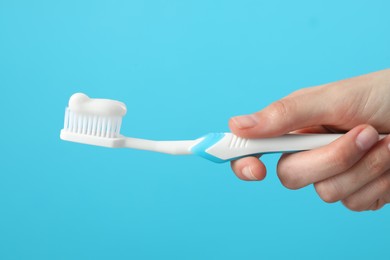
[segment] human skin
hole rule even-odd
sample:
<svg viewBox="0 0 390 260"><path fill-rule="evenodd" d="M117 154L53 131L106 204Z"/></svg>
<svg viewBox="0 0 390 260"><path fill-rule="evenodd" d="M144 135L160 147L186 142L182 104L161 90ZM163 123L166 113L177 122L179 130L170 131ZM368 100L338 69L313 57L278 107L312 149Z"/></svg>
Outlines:
<svg viewBox="0 0 390 260"><path fill-rule="evenodd" d="M278 176L282 184L289 189L299 189L308 185L313 184L319 196L326 202L331 203L340 201L348 208L353 211L376 210L390 202L390 135L379 141L379 133L386 134L390 133L390 69L388 69L361 76L319 86L299 90L277 101L260 111L252 114L234 117L230 119L229 126L232 132L239 136L247 138L260 138L277 136L292 132L303 133L319 133L340 132L346 134L330 144L316 149L282 155L278 163L277 170ZM232 162L231 166L236 175L241 179L251 181L264 179L266 172L266 166L256 157L246 157Z"/></svg>

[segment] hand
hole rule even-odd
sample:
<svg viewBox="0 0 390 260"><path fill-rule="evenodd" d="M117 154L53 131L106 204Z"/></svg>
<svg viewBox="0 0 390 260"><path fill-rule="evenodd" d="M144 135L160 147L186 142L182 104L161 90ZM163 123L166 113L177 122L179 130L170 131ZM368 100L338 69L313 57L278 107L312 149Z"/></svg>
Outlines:
<svg viewBox="0 0 390 260"><path fill-rule="evenodd" d="M239 136L249 138L261 138L282 135L290 132L309 133L346 132L346 134L327 146L312 150L289 154L283 154L278 163L277 172L283 185L291 189L298 189L313 183L318 194L324 201L329 202L341 201L348 208L355 211L372 210L377 210L390 201L390 135L378 142L378 133L390 134L390 69L354 78L297 91L254 114L234 117L229 122L229 126L232 132ZM265 177L266 169L263 163L255 157L247 157L231 162L232 169L238 177L244 180L261 180Z"/></svg>

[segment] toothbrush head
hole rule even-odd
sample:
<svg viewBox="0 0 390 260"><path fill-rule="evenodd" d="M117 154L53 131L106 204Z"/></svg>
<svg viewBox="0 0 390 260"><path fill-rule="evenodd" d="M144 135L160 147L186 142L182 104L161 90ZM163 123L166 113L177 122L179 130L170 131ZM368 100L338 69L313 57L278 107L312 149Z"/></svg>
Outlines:
<svg viewBox="0 0 390 260"><path fill-rule="evenodd" d="M70 97L68 108L66 107L65 112L64 127L61 131L60 137L62 140L100 146L111 147L122 147L125 139L120 134L120 129L122 121L122 117L126 114L126 105L123 103L118 101L106 99L93 99L82 93L76 93Z"/></svg>

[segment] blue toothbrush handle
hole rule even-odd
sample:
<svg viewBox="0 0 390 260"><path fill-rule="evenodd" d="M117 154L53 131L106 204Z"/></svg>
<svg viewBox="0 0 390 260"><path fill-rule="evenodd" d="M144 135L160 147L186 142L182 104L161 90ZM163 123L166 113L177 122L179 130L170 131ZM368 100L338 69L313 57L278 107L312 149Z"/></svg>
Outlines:
<svg viewBox="0 0 390 260"><path fill-rule="evenodd" d="M327 145L343 135L344 134L288 134L281 136L268 138L254 139L248 139L239 137L231 133L211 133L204 136L204 138L191 149L192 153L212 161L220 163L236 159L247 156L254 155L271 153L294 152L315 149ZM385 134L379 137L384 138Z"/></svg>

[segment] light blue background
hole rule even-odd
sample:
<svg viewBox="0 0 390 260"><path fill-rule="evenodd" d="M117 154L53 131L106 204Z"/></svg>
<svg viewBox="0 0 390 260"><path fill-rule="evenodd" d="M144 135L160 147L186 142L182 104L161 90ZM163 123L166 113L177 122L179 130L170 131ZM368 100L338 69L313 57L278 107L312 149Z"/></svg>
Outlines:
<svg viewBox="0 0 390 260"><path fill-rule="evenodd" d="M0 168L0 259L287 259L389 259L390 207L375 212L353 213L339 204L326 204L319 199L311 186L297 191L286 190L278 181L275 170L278 155L267 156L263 159L269 167L267 179L259 184L239 181L231 172L228 164L220 165L194 157L176 157L140 151L107 149L59 141L59 132L62 126L64 109L71 94L81 91L93 96L117 99L126 103L129 109L121 130L125 135L155 139L178 139L195 138L212 131L228 131L227 120L233 115L257 111L277 99L297 89L350 77L386 68L390 63L390 1L145 1L37 1L0 0L1 163Z"/></svg>

